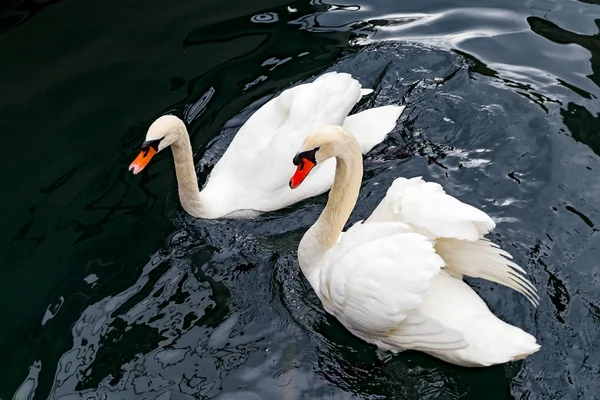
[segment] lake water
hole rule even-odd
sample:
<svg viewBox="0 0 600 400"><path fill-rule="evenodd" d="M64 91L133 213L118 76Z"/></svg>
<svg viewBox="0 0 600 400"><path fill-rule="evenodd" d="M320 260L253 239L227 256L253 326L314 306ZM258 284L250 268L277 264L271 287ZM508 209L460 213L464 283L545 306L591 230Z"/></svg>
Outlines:
<svg viewBox="0 0 600 400"><path fill-rule="evenodd" d="M600 231L600 88L600 3L596 0L491 0L484 4L473 0L343 1L185 1L173 2L14 0L0 7L0 131L2 135L3 217L0 287L0 398L33 399L455 399L594 399L600 391ZM171 155L166 151L142 174L134 176L126 170L153 119L169 111L184 118L189 127L202 182L245 119L270 96L328 70L348 71L377 93L357 109L400 101L408 107L391 136L366 157L364 184L351 223L369 215L396 176L420 176L440 183L451 194L488 212L499 223L492 236L528 271L542 298L536 310L523 297L505 288L475 280L469 281L498 316L536 335L543 348L525 361L481 369L458 368L418 353L407 352L382 363L372 347L353 337L325 312L298 268L295 252L299 239L325 205L324 195L250 221L202 221L188 217L179 206Z"/></svg>

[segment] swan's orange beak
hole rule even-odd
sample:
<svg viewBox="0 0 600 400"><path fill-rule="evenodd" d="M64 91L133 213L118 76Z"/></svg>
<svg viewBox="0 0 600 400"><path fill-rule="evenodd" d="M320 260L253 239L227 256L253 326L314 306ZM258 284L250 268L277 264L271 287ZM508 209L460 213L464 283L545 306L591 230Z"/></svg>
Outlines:
<svg viewBox="0 0 600 400"><path fill-rule="evenodd" d="M129 170L133 172L133 174L137 174L143 170L148 164L152 158L157 152L155 148L150 146L149 148L143 149L135 159L129 166Z"/></svg>
<svg viewBox="0 0 600 400"><path fill-rule="evenodd" d="M293 189L297 188L309 174L316 164L309 160L305 158L301 158L298 164L296 171L290 180L289 183L290 188Z"/></svg>

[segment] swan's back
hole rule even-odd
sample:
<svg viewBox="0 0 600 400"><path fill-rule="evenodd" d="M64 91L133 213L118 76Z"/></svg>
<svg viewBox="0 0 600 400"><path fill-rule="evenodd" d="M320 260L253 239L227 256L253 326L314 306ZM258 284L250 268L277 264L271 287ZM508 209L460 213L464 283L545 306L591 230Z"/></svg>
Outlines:
<svg viewBox="0 0 600 400"><path fill-rule="evenodd" d="M252 209L262 211L269 211L281 208L305 198L322 193L331 187L333 179L333 159L315 168L302 187L293 191L287 185L295 169L292 159L306 137L312 130L325 125L343 125L348 114L361 96L361 84L350 75L345 73L330 72L321 76L311 83L302 84L287 90L265 104L241 127L223 156L215 166L202 193L207 202L226 210ZM400 113L393 117L394 122Z"/></svg>
<svg viewBox="0 0 600 400"><path fill-rule="evenodd" d="M294 141L293 152L299 147L309 131L323 125L342 125L348 114L361 96L361 84L347 73L330 72L322 75L312 82L299 85L286 90L256 111L240 129L225 153L223 159L230 153L239 154L250 149L258 152L272 148L274 139L287 143L286 147L292 148L291 142Z"/></svg>

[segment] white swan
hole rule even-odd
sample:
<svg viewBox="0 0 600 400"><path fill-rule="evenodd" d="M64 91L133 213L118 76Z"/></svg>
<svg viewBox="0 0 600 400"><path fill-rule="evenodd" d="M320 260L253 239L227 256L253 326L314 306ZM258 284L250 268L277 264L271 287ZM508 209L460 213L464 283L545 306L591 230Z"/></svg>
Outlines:
<svg viewBox="0 0 600 400"><path fill-rule="evenodd" d="M310 131L320 126L331 124L342 125L354 135L359 142L362 152L366 153L383 140L394 127L405 106L392 105L369 109L353 115L347 116L361 96L370 93L370 89L361 89L361 84L349 74L332 72L318 77L314 82L300 85L286 90L256 111L240 129L225 152L212 171L203 190L199 190L189 136L183 122L175 116L161 116L150 126L140 153L128 168L135 174L139 173L156 153L171 146L174 158L180 201L184 210L194 217L211 219L225 216L234 217L248 217L260 212L277 210L309 197L324 193L332 186L336 161L332 160L318 167L301 190L293 191L288 187L288 179L295 169L289 161Z"/></svg>
<svg viewBox="0 0 600 400"><path fill-rule="evenodd" d="M525 271L509 260L510 255L483 237L496 225L487 214L445 193L440 185L417 178L395 180L381 203L366 221L355 224L342 235L342 230L356 203L360 188L363 169L360 148L353 136L339 126L328 126L315 131L308 136L294 160L298 168L289 183L293 189L299 186L315 166L332 158L336 159L335 179L326 207L314 225L305 233L298 247L298 258L301 269L320 299L326 311L335 316L351 333L384 351L419 350L451 363L463 366L487 366L524 358L540 349L533 336L498 319L475 292L462 279L463 275L482 278L507 286L523 294L537 307L539 298L533 285L524 277Z"/></svg>

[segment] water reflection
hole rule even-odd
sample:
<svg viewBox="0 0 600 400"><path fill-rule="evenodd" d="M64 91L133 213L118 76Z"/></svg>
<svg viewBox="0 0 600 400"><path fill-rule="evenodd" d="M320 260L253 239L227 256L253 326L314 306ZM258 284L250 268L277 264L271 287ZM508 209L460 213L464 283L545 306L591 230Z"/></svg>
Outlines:
<svg viewBox="0 0 600 400"><path fill-rule="evenodd" d="M590 61L592 72L588 77L600 88L600 34L592 35L584 35L572 32L562 29L552 22L538 17L529 17L527 20L533 32L555 43L562 44L576 44L588 50L591 55ZM600 29L600 19L596 19L595 22L598 29ZM577 89L583 92L589 97L591 95L582 89Z"/></svg>
<svg viewBox="0 0 600 400"><path fill-rule="evenodd" d="M212 72L189 82L188 92L197 97L194 87L200 86L200 82L207 82L211 79L221 82L219 90L232 91L242 87L242 93L260 86L265 86L265 81L272 84L286 75L280 72L280 67L291 61L304 64L307 74L311 69L310 65L322 65L326 57L332 59L344 49L356 34L345 27L325 26L319 23L319 16L333 10L352 10L353 7L336 6L324 4L319 0L309 2L302 0L285 6L274 7L268 11L250 16L245 15L240 17L204 26L188 34L184 41L183 46L204 46L216 43L235 45L236 51L243 50L237 57L213 69L219 76L214 78ZM306 43L309 33L329 33L320 36L318 42L307 51ZM224 88L223 76L230 76L231 86ZM233 25L236 29L232 30Z"/></svg>
<svg viewBox="0 0 600 400"><path fill-rule="evenodd" d="M44 1L28 0L15 2L18 3L9 8L0 15L0 34L7 32L23 24L33 18L37 14L47 7L56 4L62 0L44 0Z"/></svg>
<svg viewBox="0 0 600 400"><path fill-rule="evenodd" d="M585 35L571 32L561 28L552 22L547 20L536 17L531 17L527 19L533 32L555 43L564 45L575 44L587 49L591 55L590 62L592 73L586 76L600 88L600 34L592 35ZM591 148L596 154L600 155L600 114L593 115L588 109L574 102L568 102L565 108L561 109L561 113L564 122L572 133L574 139L585 144ZM559 79L559 83L569 88L583 97L587 99L597 99L597 96ZM600 29L600 19L596 19L595 22L598 29ZM595 112L600 111L595 106Z"/></svg>
<svg viewBox="0 0 600 400"><path fill-rule="evenodd" d="M569 129L574 139L589 146L597 155L600 155L600 114L593 115L591 112L584 107L573 102L568 102L566 109L561 109L561 113L564 123Z"/></svg>
<svg viewBox="0 0 600 400"><path fill-rule="evenodd" d="M544 17L527 16L516 4L512 7L493 3L484 8L466 1L455 7L449 7L447 3L431 1L416 9L409 4L395 8L378 6L378 2L360 8L353 25L358 33L367 26L368 32L359 44L385 40L412 41L449 49L479 60L479 64L485 66L484 74L493 73L502 78L504 83L548 111L555 105L562 105L570 100L574 91L588 97L600 95L600 89L597 80L591 79L597 85L591 85L575 72L588 68L589 53L598 54L595 36L571 32L563 28L551 33L557 25L544 18L556 19L568 27L598 32L597 23L590 17L594 12L594 7L577 7L577 3L569 3L560 8L561 12L553 12L557 2L529 2L527 10L535 15L539 14ZM596 59L592 54L592 70L596 69ZM557 81L567 90L556 90ZM568 43L582 46L555 46ZM596 105L590 103L585 106L598 109ZM552 39L553 35L558 35L559 39ZM550 38L551 42L543 39Z"/></svg>
<svg viewBox="0 0 600 400"><path fill-rule="evenodd" d="M598 142L600 135L592 133L600 114L596 117L591 112L599 113L600 109L594 100L600 93L600 79L598 72L600 65L600 38L597 33L600 27L600 19L585 18L586 25L594 21L594 35L587 35L566 30L546 18L556 18L568 25L577 17L578 22L585 10L575 9L568 12L554 13L555 2L535 3L530 8L536 13L543 9L545 18L530 16L524 19L514 11L505 9L465 7L426 13L387 14L376 17L376 8L362 24L353 24L358 28L370 28L369 39L363 42L382 40L407 40L449 48L473 62L470 70L475 73L497 78L498 82L538 105L547 113L559 109L574 138L587 145L598 154ZM574 65L569 69L566 63L578 63L591 54L588 64L593 73L587 75L594 85L581 81L579 74L572 72L582 69ZM543 49L535 59L527 56L527 52L534 52L535 47ZM573 93L582 97L582 101L574 101ZM556 89L557 82L562 89ZM591 129L581 128L590 125Z"/></svg>

